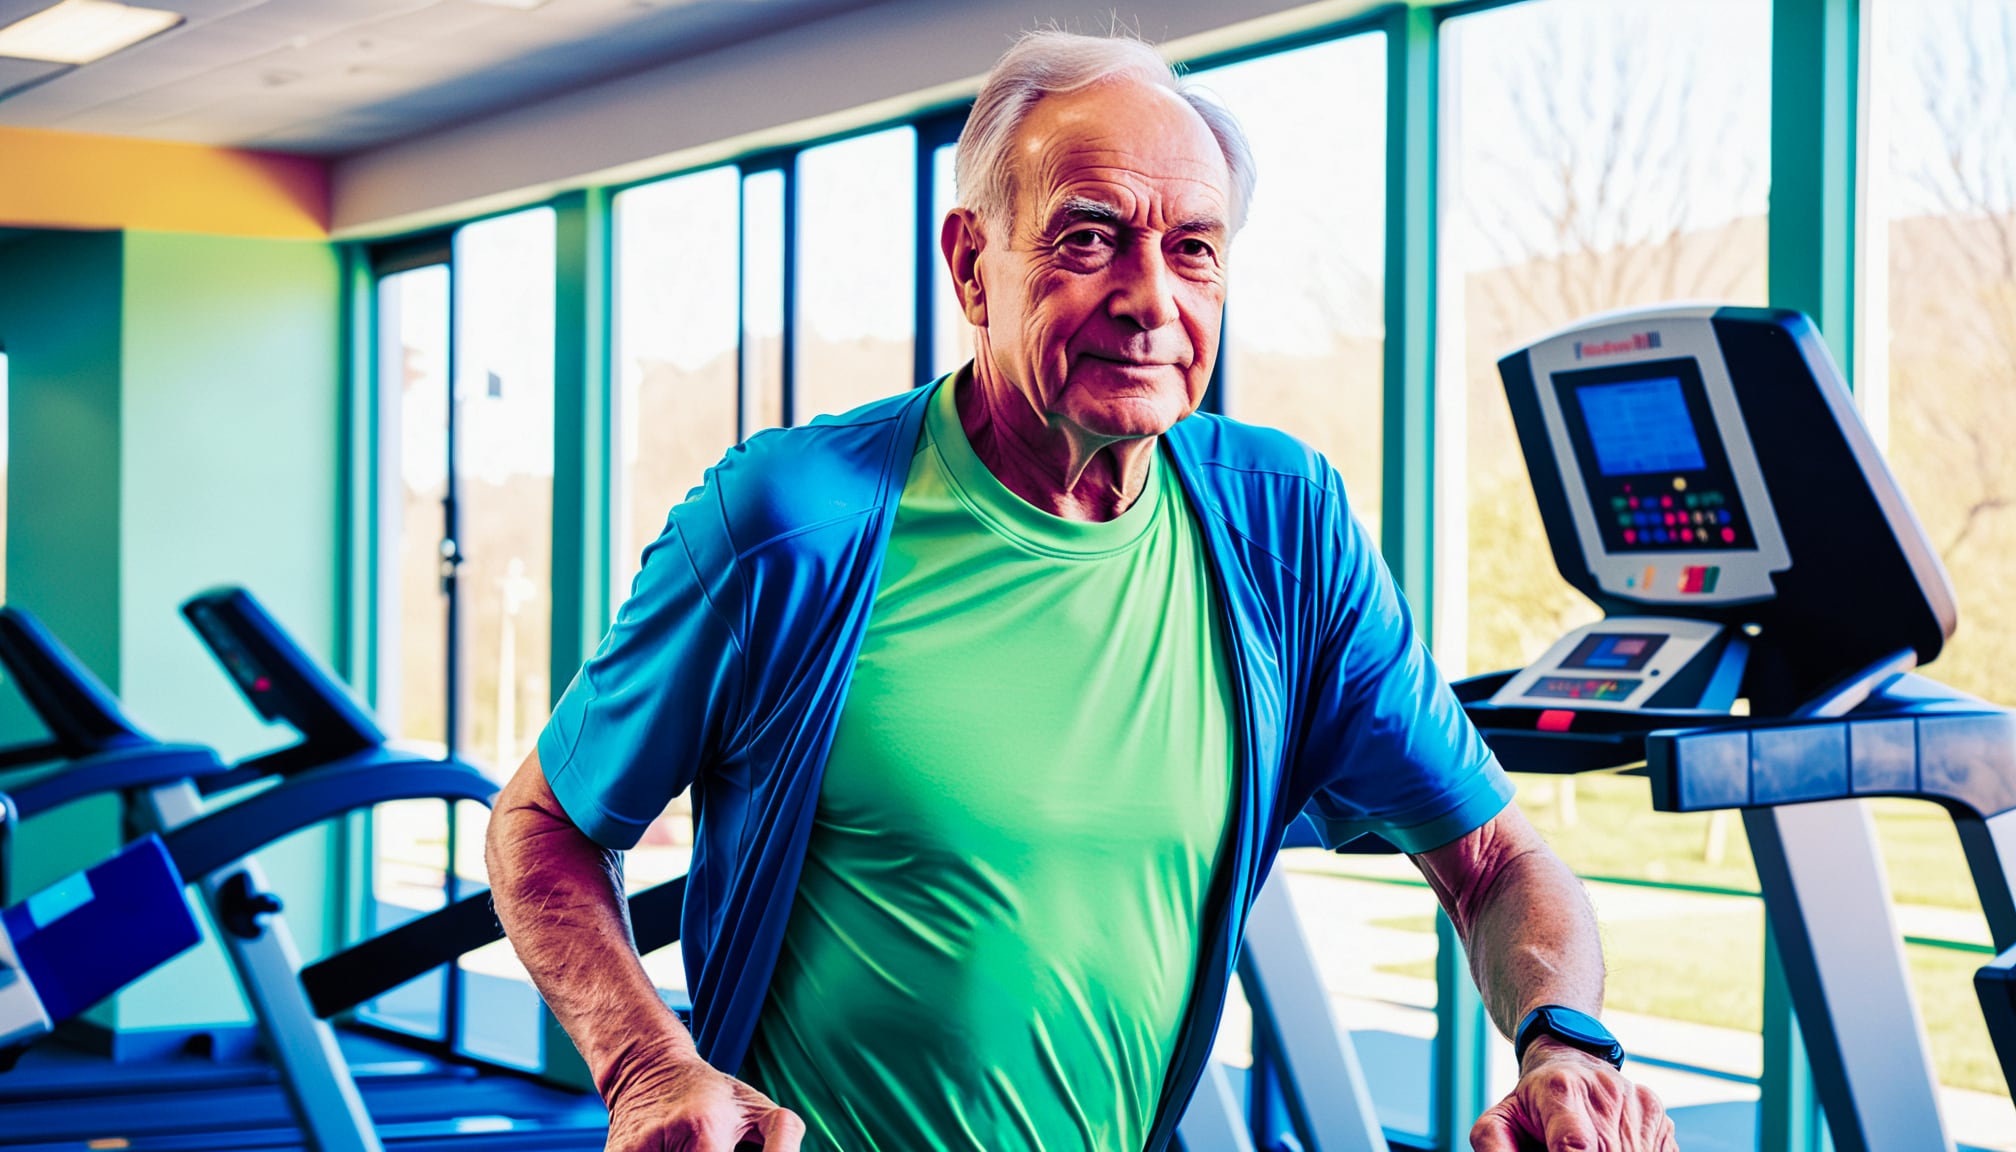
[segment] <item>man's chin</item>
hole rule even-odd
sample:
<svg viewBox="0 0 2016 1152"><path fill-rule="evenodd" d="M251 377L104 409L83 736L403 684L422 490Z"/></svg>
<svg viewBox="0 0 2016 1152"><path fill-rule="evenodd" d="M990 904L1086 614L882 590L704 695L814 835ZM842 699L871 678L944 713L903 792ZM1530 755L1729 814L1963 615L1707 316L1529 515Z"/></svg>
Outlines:
<svg viewBox="0 0 2016 1152"><path fill-rule="evenodd" d="M1187 414L1187 406L1159 398L1142 397L1113 399L1065 413L1067 419L1092 436L1101 439L1134 439L1163 435Z"/></svg>

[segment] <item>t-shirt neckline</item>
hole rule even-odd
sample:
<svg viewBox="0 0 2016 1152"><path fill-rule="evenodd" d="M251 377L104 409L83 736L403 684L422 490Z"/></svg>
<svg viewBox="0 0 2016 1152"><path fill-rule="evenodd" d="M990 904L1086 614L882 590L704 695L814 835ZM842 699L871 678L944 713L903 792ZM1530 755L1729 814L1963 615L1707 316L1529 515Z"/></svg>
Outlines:
<svg viewBox="0 0 2016 1152"><path fill-rule="evenodd" d="M1151 461L1141 497L1112 521L1093 522L1064 519L1033 506L1001 482L979 458L967 438L957 409L955 388L965 372L942 378L927 405L925 429L957 496L972 513L994 531L1042 551L1083 556L1098 556L1127 548L1141 538L1152 525L1163 497L1164 470L1159 451Z"/></svg>

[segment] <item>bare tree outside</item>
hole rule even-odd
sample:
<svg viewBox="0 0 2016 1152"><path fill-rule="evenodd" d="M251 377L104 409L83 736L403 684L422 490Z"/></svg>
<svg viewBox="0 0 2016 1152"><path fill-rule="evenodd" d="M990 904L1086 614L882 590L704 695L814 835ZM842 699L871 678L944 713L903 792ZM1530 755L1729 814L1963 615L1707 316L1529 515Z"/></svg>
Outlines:
<svg viewBox="0 0 2016 1152"><path fill-rule="evenodd" d="M1454 128L1459 141L1451 274L1463 274L1467 392L1468 665L1471 672L1521 666L1570 628L1595 618L1595 608L1561 580L1552 563L1494 363L1506 351L1593 313L1678 299L1763 303L1764 216L1768 167L1768 6L1738 4L1624 5L1557 0L1504 11L1489 36L1460 34L1454 51L1464 81Z"/></svg>
<svg viewBox="0 0 2016 1152"><path fill-rule="evenodd" d="M2008 575L2008 559L2016 545L2016 462L2008 448L2016 436L2016 181L2016 4L2006 0L1949 0L1895 10L1895 81L1889 99L1894 144L1889 162L1894 207L1890 227L1891 285L1892 462L1949 568L1960 600L1961 628L1933 673L1967 690L2003 702L2016 702L2016 675L2003 655L2016 636L2016 587Z"/></svg>

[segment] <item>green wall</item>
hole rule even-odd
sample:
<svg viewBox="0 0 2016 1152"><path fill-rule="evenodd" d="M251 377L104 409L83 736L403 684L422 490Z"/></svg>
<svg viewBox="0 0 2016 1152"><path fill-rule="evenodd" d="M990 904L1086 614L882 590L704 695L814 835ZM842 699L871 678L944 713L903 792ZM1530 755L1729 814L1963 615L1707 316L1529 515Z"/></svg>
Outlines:
<svg viewBox="0 0 2016 1152"><path fill-rule="evenodd" d="M287 732L266 727L247 709L176 611L182 599L226 581L248 585L315 655L329 661L336 649L339 552L340 295L337 254L329 244L148 233L39 235L0 246L0 346L10 354L8 600L35 612L117 691L137 723L159 737L210 744L230 759L284 742ZM234 1023L248 1019L220 950L210 943L132 987L93 1017L124 1030ZM288 909L288 922L305 954L314 956L331 940L333 837L319 829L281 843L257 857ZM17 855L23 889L100 857L116 840L114 810L104 803L25 825Z"/></svg>
<svg viewBox="0 0 2016 1152"><path fill-rule="evenodd" d="M119 622L120 342L122 240L117 234L47 234L0 245L0 346L9 356L7 600L33 611L99 676L116 685L120 669ZM118 846L117 801L102 797L23 826L14 853L13 892L24 894L107 854ZM14 744L44 737L12 688L0 694L0 742Z"/></svg>

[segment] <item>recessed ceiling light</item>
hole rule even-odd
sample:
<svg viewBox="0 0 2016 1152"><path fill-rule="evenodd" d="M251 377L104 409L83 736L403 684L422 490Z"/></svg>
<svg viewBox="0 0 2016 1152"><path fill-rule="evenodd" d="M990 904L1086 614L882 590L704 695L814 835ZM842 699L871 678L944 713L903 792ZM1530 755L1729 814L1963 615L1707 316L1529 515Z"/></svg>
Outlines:
<svg viewBox="0 0 2016 1152"><path fill-rule="evenodd" d="M0 56L82 65L90 63L183 23L183 15L171 11L133 7L108 0L65 0L0 29Z"/></svg>

